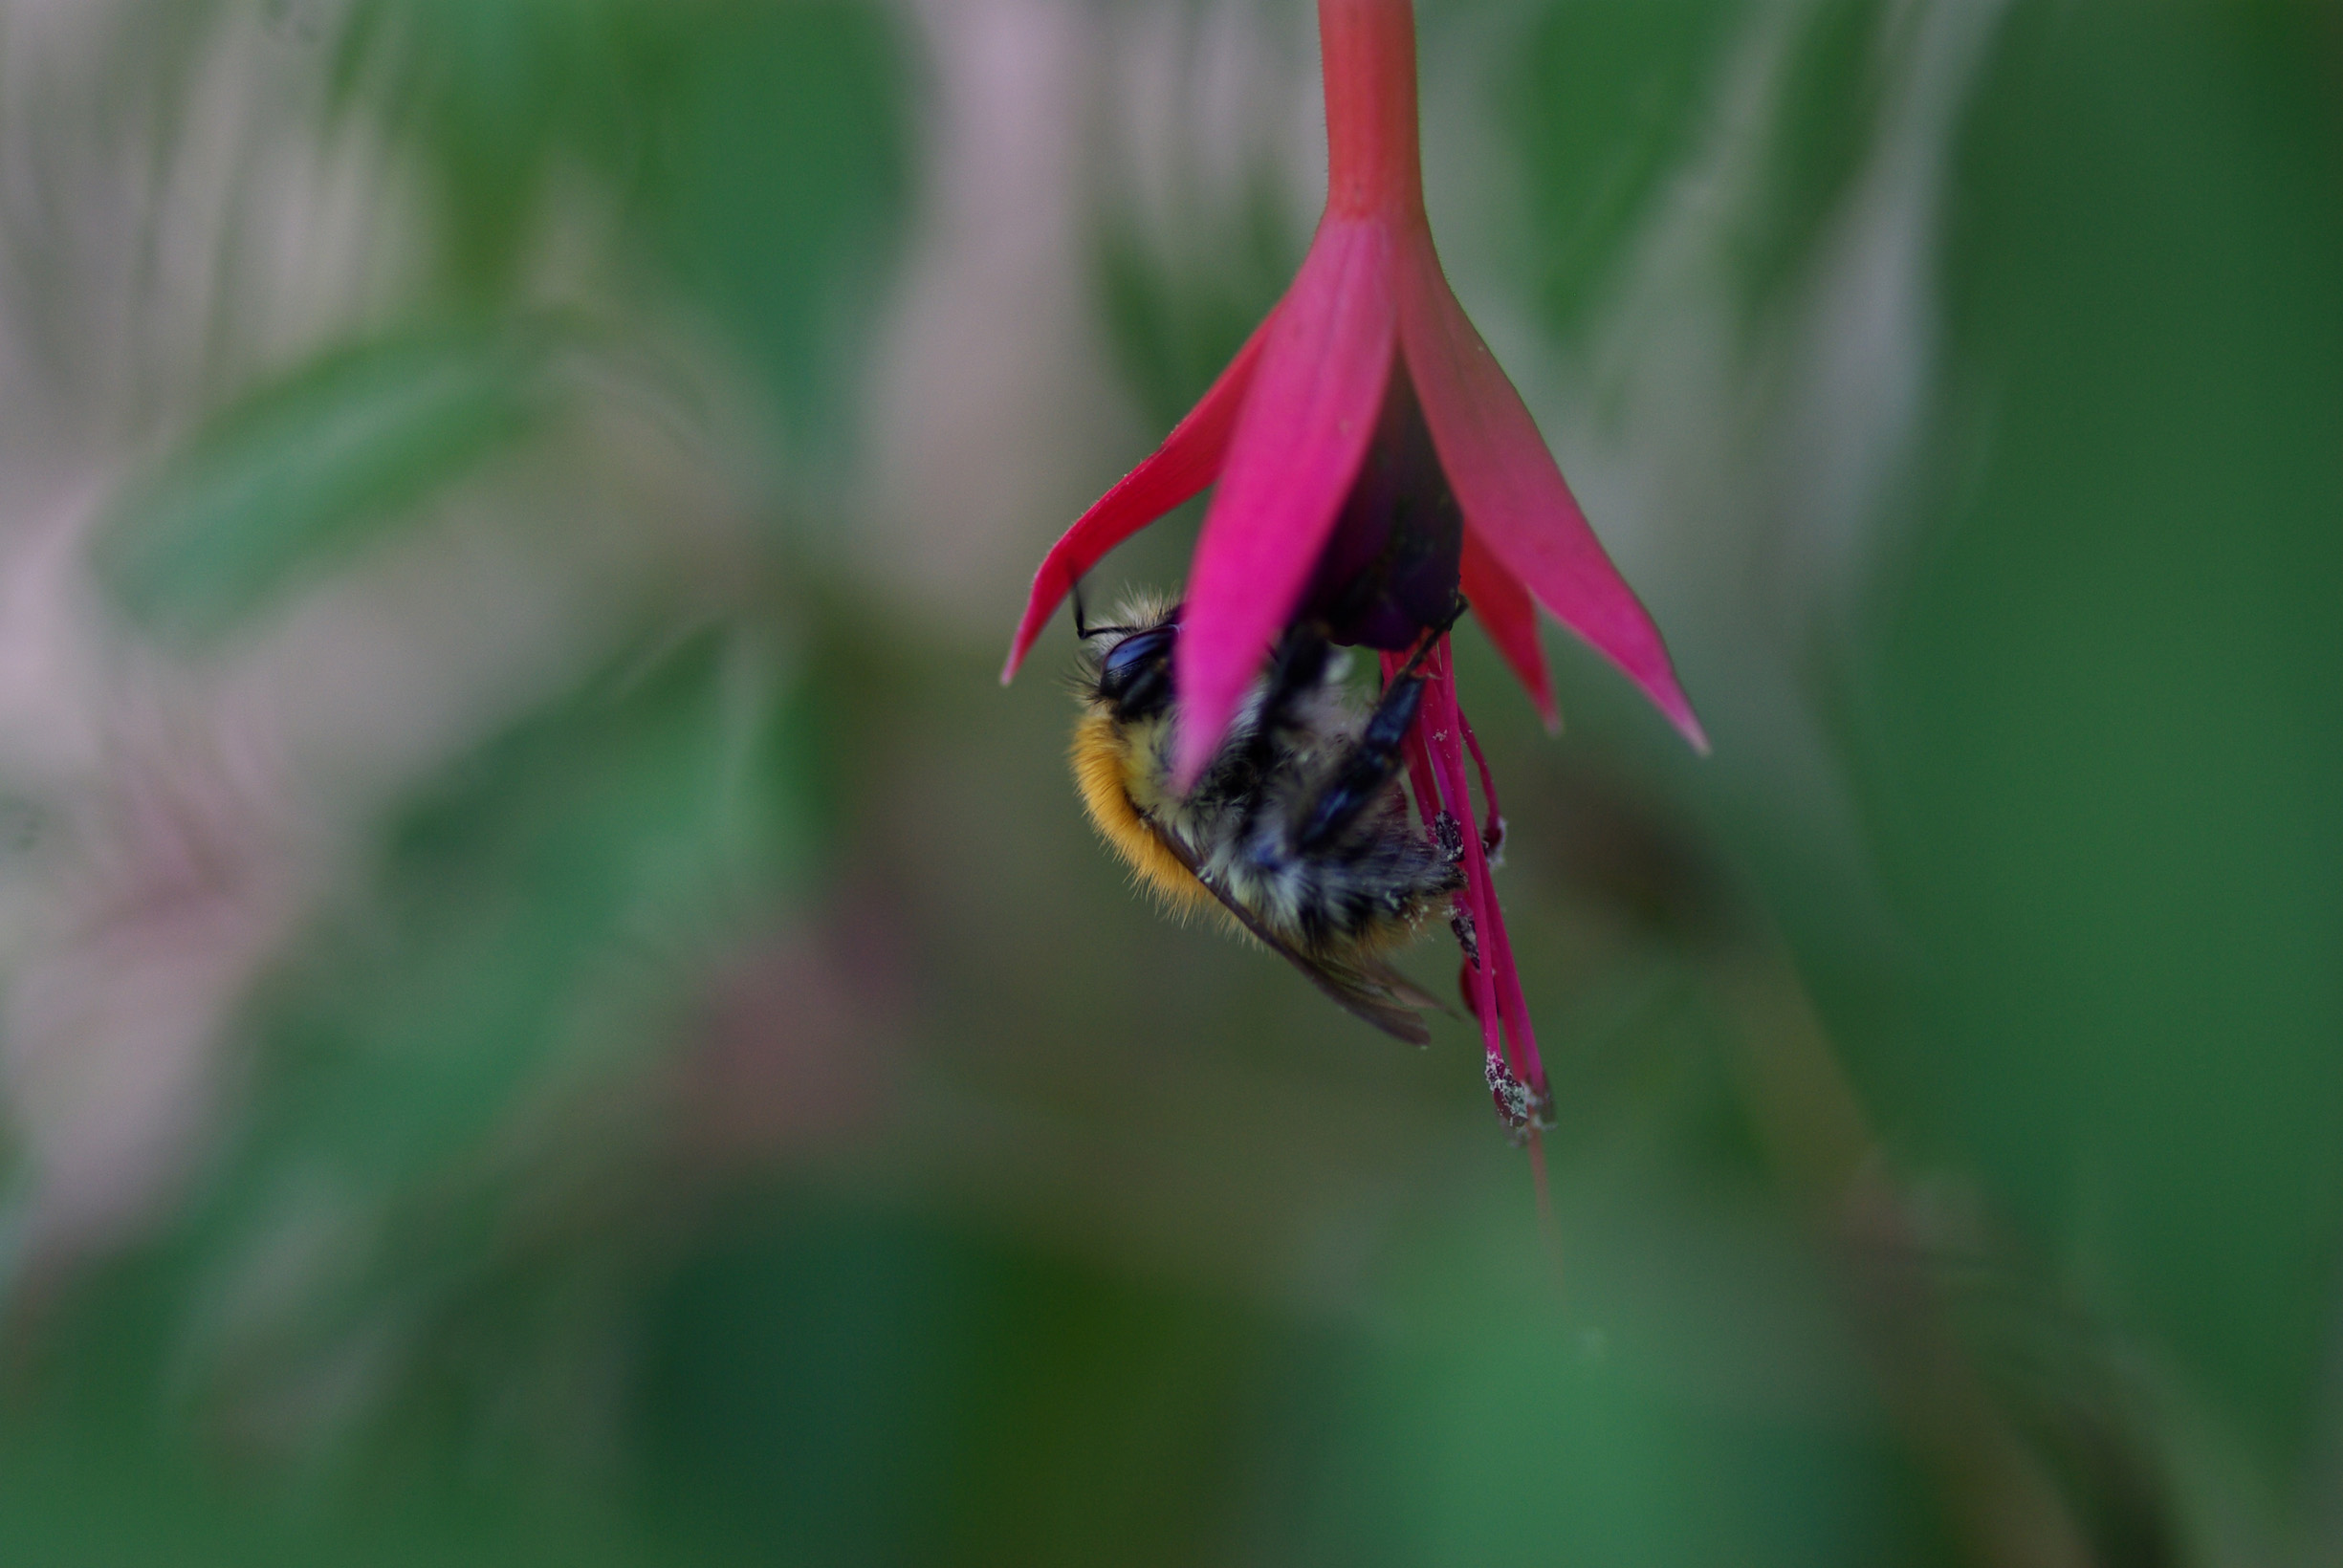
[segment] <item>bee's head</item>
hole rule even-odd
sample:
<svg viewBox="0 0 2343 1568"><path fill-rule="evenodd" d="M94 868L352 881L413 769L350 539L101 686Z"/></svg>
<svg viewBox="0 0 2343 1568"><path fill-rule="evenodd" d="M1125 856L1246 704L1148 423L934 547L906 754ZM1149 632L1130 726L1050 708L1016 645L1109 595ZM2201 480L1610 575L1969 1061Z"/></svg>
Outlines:
<svg viewBox="0 0 2343 1568"><path fill-rule="evenodd" d="M1123 724L1141 723L1167 715L1172 704L1172 659L1179 629L1179 604L1164 596L1142 595L1124 603L1116 624L1090 625L1083 619L1079 599L1076 603L1077 629L1085 649L1077 684L1078 694Z"/></svg>
<svg viewBox="0 0 2343 1568"><path fill-rule="evenodd" d="M1172 657L1178 634L1177 622L1167 622L1111 637L1100 654L1094 686L1096 700L1108 708L1119 721L1130 724L1159 717L1168 711L1172 703Z"/></svg>

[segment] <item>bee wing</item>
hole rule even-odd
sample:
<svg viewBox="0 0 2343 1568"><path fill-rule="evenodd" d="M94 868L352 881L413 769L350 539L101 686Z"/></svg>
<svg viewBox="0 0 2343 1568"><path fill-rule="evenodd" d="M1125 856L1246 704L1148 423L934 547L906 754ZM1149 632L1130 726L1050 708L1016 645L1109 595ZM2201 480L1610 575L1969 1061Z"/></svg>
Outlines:
<svg viewBox="0 0 2343 1568"><path fill-rule="evenodd" d="M1368 980L1389 991L1412 1008L1454 1016L1454 1011L1436 997L1393 969L1378 960L1369 959L1359 965L1360 971Z"/></svg>
<svg viewBox="0 0 2343 1568"><path fill-rule="evenodd" d="M1327 997L1358 1018L1405 1042L1421 1047L1430 1045L1430 1032L1412 1008L1440 1006L1434 999L1380 963L1368 972L1329 965L1294 947L1221 887L1203 868L1198 858L1177 834L1150 819L1149 826L1193 876L1249 932L1304 974Z"/></svg>

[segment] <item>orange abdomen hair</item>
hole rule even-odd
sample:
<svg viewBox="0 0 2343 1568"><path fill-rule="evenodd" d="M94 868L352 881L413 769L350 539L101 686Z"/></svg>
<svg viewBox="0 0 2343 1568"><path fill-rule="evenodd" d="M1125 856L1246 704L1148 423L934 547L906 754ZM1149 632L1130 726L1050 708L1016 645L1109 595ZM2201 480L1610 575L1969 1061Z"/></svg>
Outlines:
<svg viewBox="0 0 2343 1568"><path fill-rule="evenodd" d="M1161 839L1131 800L1128 781L1134 762L1130 741L1105 712L1091 712L1077 724L1069 752L1078 789L1088 816L1099 833L1169 910L1185 919L1200 912L1211 912L1237 928L1237 923Z"/></svg>

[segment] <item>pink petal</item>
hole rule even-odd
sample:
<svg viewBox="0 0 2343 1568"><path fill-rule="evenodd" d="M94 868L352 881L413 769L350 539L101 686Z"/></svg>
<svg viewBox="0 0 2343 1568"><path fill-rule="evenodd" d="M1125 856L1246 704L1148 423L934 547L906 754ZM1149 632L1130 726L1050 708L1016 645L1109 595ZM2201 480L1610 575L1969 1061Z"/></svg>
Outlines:
<svg viewBox="0 0 2343 1568"><path fill-rule="evenodd" d="M1174 664L1181 716L1174 771L1175 788L1190 785L1209 759L1308 580L1374 432L1397 338L1392 297L1393 232L1381 222L1327 218L1272 323L1193 563Z"/></svg>
<svg viewBox="0 0 2343 1568"><path fill-rule="evenodd" d="M1054 545L1040 567L1001 676L1004 686L1011 681L1043 626L1077 579L1131 534L1199 492L1218 475L1261 351L1277 315L1275 311L1256 330L1215 381L1157 448L1088 509Z"/></svg>
<svg viewBox="0 0 2343 1568"><path fill-rule="evenodd" d="M1470 322L1443 276L1428 232L1410 235L1397 278L1401 344L1442 465L1469 526L1500 566L1519 578L1550 612L1630 676L1699 751L1708 743L1677 681L1660 634L1590 529L1522 400Z"/></svg>
<svg viewBox="0 0 2343 1568"><path fill-rule="evenodd" d="M1461 588L1474 615L1496 648L1522 683L1549 730L1559 730L1560 719L1540 641L1535 606L1522 582L1500 564L1469 526L1464 534L1460 566Z"/></svg>

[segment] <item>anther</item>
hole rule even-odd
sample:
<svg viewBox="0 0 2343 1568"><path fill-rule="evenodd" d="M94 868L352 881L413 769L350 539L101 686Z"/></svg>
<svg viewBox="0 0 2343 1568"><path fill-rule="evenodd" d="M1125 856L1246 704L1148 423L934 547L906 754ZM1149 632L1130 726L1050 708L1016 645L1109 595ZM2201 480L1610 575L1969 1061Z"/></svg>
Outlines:
<svg viewBox="0 0 2343 1568"><path fill-rule="evenodd" d="M1470 912L1458 905L1453 909L1450 923L1452 930L1472 968L1478 969L1480 963L1477 927Z"/></svg>
<svg viewBox="0 0 2343 1568"><path fill-rule="evenodd" d="M1517 1140L1525 1136L1533 1125L1533 1107L1537 1097L1500 1059L1492 1055L1486 1061L1485 1076L1500 1123Z"/></svg>

